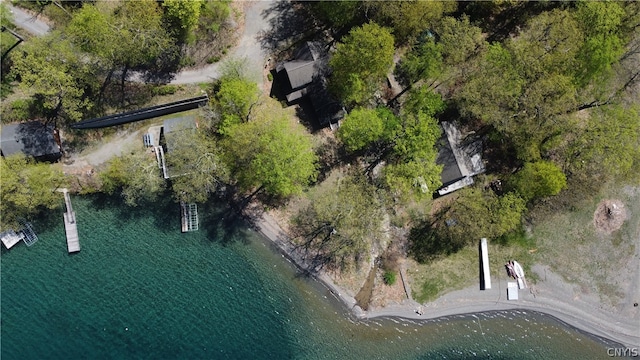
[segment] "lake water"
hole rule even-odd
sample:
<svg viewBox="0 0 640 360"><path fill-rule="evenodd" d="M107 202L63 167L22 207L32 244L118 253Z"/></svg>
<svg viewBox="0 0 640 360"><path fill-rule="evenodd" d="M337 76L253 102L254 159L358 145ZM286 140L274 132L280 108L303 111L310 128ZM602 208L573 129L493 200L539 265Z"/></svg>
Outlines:
<svg viewBox="0 0 640 360"><path fill-rule="evenodd" d="M1 356L2 360L19 359L463 359L474 358L507 359L608 359L606 348L616 344L580 332L544 315L529 311L503 311L419 321L392 319L354 321L321 284L299 276L291 265L266 242L240 222L231 220L222 207L200 207L201 228L197 233L180 234L179 207L174 204L157 204L131 210L115 199L71 197L77 217L82 251L75 255L67 255L61 209L48 219L33 223L41 239L30 248L20 243L8 252L3 248L1 262Z"/></svg>

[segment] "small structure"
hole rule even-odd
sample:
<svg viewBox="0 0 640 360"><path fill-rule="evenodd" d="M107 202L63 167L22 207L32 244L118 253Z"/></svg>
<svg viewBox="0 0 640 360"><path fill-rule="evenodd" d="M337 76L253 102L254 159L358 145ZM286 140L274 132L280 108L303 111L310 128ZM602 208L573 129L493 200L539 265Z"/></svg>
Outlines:
<svg viewBox="0 0 640 360"><path fill-rule="evenodd" d="M316 42L307 42L295 52L292 60L278 64L276 68L276 77L288 104L290 105L303 98L308 96L316 116L321 127L331 126L333 129L344 116L346 112L341 103L331 96L327 89L326 77L328 70L328 57L325 50Z"/></svg>
<svg viewBox="0 0 640 360"><path fill-rule="evenodd" d="M57 161L62 155L59 137L53 126L47 125L37 121L23 123L3 125L0 129L0 152L2 156L8 156L19 153L32 157L39 161Z"/></svg>
<svg viewBox="0 0 640 360"><path fill-rule="evenodd" d="M480 247L481 253L481 257L482 275L483 277L481 281L481 290L491 289L491 281L489 263L487 243L487 239L482 237Z"/></svg>
<svg viewBox="0 0 640 360"><path fill-rule="evenodd" d="M0 233L0 239L6 248L6 249L10 249L11 248L20 241L24 239L24 234L21 232L17 233L13 230L7 230L7 231Z"/></svg>
<svg viewBox="0 0 640 360"><path fill-rule="evenodd" d="M19 220L20 226L23 228L17 232L13 230L8 230L0 234L0 239L7 249L11 248L15 245L22 240L27 246L31 246L38 241L38 238L30 223L23 220Z"/></svg>
<svg viewBox="0 0 640 360"><path fill-rule="evenodd" d="M197 209L197 205L194 203L187 204L181 201L181 230L183 233L186 232L197 231L199 226L199 221Z"/></svg>
<svg viewBox="0 0 640 360"><path fill-rule="evenodd" d="M441 179L443 186L438 191L438 195L444 195L473 184L473 176L485 172L485 167L480 156L481 150L481 141L474 141L468 144L463 144L463 139L459 130L452 124L448 122L442 122L442 126L444 133L439 144L439 153L436 162L444 166L441 175Z"/></svg>
<svg viewBox="0 0 640 360"><path fill-rule="evenodd" d="M507 300L518 300L518 286L516 282L508 282L507 285Z"/></svg>
<svg viewBox="0 0 640 360"><path fill-rule="evenodd" d="M171 152L186 146L191 146L184 141L190 133L194 133L198 126L195 117L190 116L173 118L164 121L160 136L162 140L159 142L163 145L161 149L156 148L156 156L163 171L163 175L165 179L172 177L185 175L190 171L188 167L193 164L173 164L173 166L167 167L165 159L165 155L170 156Z"/></svg>

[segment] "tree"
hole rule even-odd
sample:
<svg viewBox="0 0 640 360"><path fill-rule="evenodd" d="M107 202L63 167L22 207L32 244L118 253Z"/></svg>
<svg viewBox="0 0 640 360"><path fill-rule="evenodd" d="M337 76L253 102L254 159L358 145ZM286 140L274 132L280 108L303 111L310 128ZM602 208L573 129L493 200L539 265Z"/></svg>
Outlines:
<svg viewBox="0 0 640 360"><path fill-rule="evenodd" d="M21 54L14 57L14 66L13 70L20 77L20 86L24 91L33 96L45 115L50 120L60 120L66 124L78 121L90 109L92 104L87 93L91 94L92 80L89 66L83 60L71 43L63 38L57 32L43 37L33 38L21 48Z"/></svg>
<svg viewBox="0 0 640 360"><path fill-rule="evenodd" d="M212 193L228 182L228 173L214 142L198 129L193 131L179 131L174 134L174 146L166 156L167 165L178 175L170 178L170 182L175 200L191 203L197 202L202 203L206 201Z"/></svg>
<svg viewBox="0 0 640 360"><path fill-rule="evenodd" d="M514 193L508 193L501 197L496 196L492 191L484 192L475 188L466 188L457 192L457 197L427 222L411 230L410 237L410 253L419 261L424 261L456 252L464 247L476 242L481 238L496 239L520 227L522 215L526 208L524 200Z"/></svg>
<svg viewBox="0 0 640 360"><path fill-rule="evenodd" d="M204 4L204 0L193 0L189 1L173 0L163 0L162 5L169 23L172 24L172 27L177 34L178 38L189 41L194 39L193 30L197 25L199 20L201 10Z"/></svg>
<svg viewBox="0 0 640 360"><path fill-rule="evenodd" d="M522 169L517 173L510 182L510 186L527 201L538 199L543 197L556 195L567 186L566 177L560 168L555 164L549 161L539 161L534 163L526 163Z"/></svg>
<svg viewBox="0 0 640 360"><path fill-rule="evenodd" d="M389 26L393 31L394 36L397 42L402 43L408 42L423 34L432 28L435 23L446 13L450 13L455 11L457 7L456 2L422 1L414 1L387 1L371 2L371 6L375 12L374 18L380 23Z"/></svg>
<svg viewBox="0 0 640 360"><path fill-rule="evenodd" d="M109 84L114 73L119 72L122 94L121 103L125 100L124 85L130 70L148 71L153 73L148 75L159 76L167 74L156 74L152 72L165 70L161 64L164 58L170 58L177 50L175 43L164 28L162 21L162 13L157 2L150 0L124 1L113 10L102 10L91 4L86 4L78 11L74 13L73 18L65 30L65 34L81 49L94 56L98 66L107 72L102 90Z"/></svg>
<svg viewBox="0 0 640 360"><path fill-rule="evenodd" d="M2 174L2 185L0 189L0 212L2 216L0 227L2 229L17 228L19 218L30 219L45 211L56 209L63 203L61 194L56 192L57 188L66 186L67 180L58 166L45 163L38 163L20 154L0 158L0 174Z"/></svg>
<svg viewBox="0 0 640 360"><path fill-rule="evenodd" d="M389 110L382 108L373 109L361 108L357 108L346 115L337 133L338 138L344 143L348 151L356 151L364 149L376 142L382 140L385 130L385 120L397 121L392 119L393 115Z"/></svg>
<svg viewBox="0 0 640 360"><path fill-rule="evenodd" d="M388 30L374 23L368 23L360 27L352 29L342 42L337 45L335 53L329 63L333 72L330 82L330 88L337 96L348 104L362 104L371 98L379 85L391 68L393 63L394 47L394 38Z"/></svg>
<svg viewBox="0 0 640 360"><path fill-rule="evenodd" d="M310 196L310 203L293 218L294 232L301 247L315 255L315 267L321 267L327 264L334 265L344 265L361 260L366 257L375 241L381 238L381 229L382 219L381 204L377 196L376 189L361 177L349 175L334 181L328 181L313 190Z"/></svg>
<svg viewBox="0 0 640 360"><path fill-rule="evenodd" d="M255 83L241 77L223 77L220 81L219 86L219 90L216 92L212 101L215 107L220 114L222 120L218 130L222 133L230 126L236 124L249 121L250 114L253 107L258 103L259 97L259 89Z"/></svg>
<svg viewBox="0 0 640 360"><path fill-rule="evenodd" d="M468 16L464 15L459 19L449 17L445 17L437 24L435 29L439 39L438 43L440 44L443 61L445 65L452 66L456 66L464 63L482 51L486 44L480 28L471 24Z"/></svg>
<svg viewBox="0 0 640 360"><path fill-rule="evenodd" d="M111 194L119 192L124 199L125 203L130 206L135 206L144 201L149 202L155 201L166 186L157 164L155 157L139 148L125 155L114 158L109 161L105 169L99 173L100 178L103 184L103 189L106 193Z"/></svg>
<svg viewBox="0 0 640 360"><path fill-rule="evenodd" d="M587 118L571 131L566 149L562 151L565 167L572 176L593 181L603 182L608 179L618 177L630 177L638 173L633 171L640 165L640 107L636 105L628 107L616 105L605 107L600 107L593 109L587 114Z"/></svg>
<svg viewBox="0 0 640 360"><path fill-rule="evenodd" d="M272 103L264 105L255 112L260 115L248 122L237 124L230 126L221 144L224 151L224 160L228 165L231 174L242 190L247 191L256 187L270 195L278 197L284 197L301 192L303 187L316 178L317 171L316 167L317 157L314 152L310 136L306 134L302 125L292 122L277 105Z"/></svg>
<svg viewBox="0 0 640 360"><path fill-rule="evenodd" d="M398 65L396 70L401 80L406 87L400 94L402 94L415 83L421 80L431 79L435 80L441 73L442 69L442 62L441 45L436 43L433 36L428 36L424 39L408 52L404 59Z"/></svg>
<svg viewBox="0 0 640 360"><path fill-rule="evenodd" d="M386 187L396 196L405 199L413 196L430 196L433 191L442 185L440 177L442 166L436 164L437 151L435 146L442 132L435 119L422 112L414 114L405 114L391 136L392 142L392 149L387 159L387 164L383 170Z"/></svg>
<svg viewBox="0 0 640 360"><path fill-rule="evenodd" d="M624 51L624 46L621 36L621 28L625 11L621 5L615 2L590 2L584 1L578 3L576 15L586 37L586 38L580 49L578 56L580 63L577 76L581 84L585 84L592 79L606 73L611 70L611 66L619 57Z"/></svg>

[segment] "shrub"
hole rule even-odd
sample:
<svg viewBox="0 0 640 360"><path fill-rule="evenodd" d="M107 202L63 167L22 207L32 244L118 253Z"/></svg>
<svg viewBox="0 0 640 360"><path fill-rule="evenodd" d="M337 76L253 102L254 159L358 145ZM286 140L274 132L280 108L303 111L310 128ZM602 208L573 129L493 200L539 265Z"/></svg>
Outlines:
<svg viewBox="0 0 640 360"><path fill-rule="evenodd" d="M269 82L273 81L273 75L272 73L268 73L267 76L268 81L271 81Z"/></svg>
<svg viewBox="0 0 640 360"><path fill-rule="evenodd" d="M162 85L155 87L154 87L153 91L154 95L164 96L165 95L172 95L176 93L179 89L179 87L175 85L169 85Z"/></svg>
<svg viewBox="0 0 640 360"><path fill-rule="evenodd" d="M390 286L395 284L396 280L396 272L388 270L384 273L383 277L385 284Z"/></svg>

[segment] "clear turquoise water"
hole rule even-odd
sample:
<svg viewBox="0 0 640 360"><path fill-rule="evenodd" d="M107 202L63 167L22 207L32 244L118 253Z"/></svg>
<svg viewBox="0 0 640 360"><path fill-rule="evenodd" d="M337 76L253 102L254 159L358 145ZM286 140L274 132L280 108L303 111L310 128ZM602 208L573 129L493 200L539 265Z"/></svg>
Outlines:
<svg viewBox="0 0 640 360"><path fill-rule="evenodd" d="M72 200L76 211L82 252L71 256L67 254L61 210L50 217L34 224L41 240L30 248L21 243L9 251L3 249L1 261L1 359L12 359L456 359L479 358L504 359L607 359L606 348L612 344L567 327L550 317L526 311L494 312L445 318L420 322L386 319L357 322L352 320L324 287L312 280L299 276L288 262L257 235L244 227L242 223L222 219L230 216L220 207L201 208L201 231L184 235L179 232L179 210L174 204L157 204L132 211L113 199L82 199L75 196Z"/></svg>

